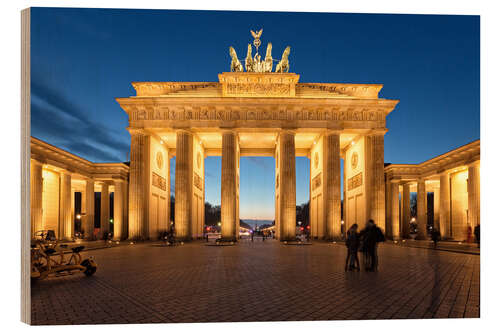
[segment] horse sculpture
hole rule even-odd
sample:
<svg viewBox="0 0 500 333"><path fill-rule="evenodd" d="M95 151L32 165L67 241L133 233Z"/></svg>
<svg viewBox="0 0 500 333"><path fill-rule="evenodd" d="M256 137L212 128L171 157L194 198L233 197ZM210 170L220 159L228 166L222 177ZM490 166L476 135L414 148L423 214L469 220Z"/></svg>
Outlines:
<svg viewBox="0 0 500 333"><path fill-rule="evenodd" d="M254 62L252 58L252 48L251 44L248 44L248 48L247 55L245 61L245 67L247 72L254 72Z"/></svg>
<svg viewBox="0 0 500 333"><path fill-rule="evenodd" d="M231 68L230 66L231 72L241 72L243 71L243 67L237 56L236 52L232 46L230 46L229 49L229 53L231 57L232 61L231 62Z"/></svg>
<svg viewBox="0 0 500 333"><path fill-rule="evenodd" d="M264 62L263 71L266 72L272 72L273 63L272 54L271 56L272 50L272 44L269 42L267 46L266 52L266 56Z"/></svg>
<svg viewBox="0 0 500 333"><path fill-rule="evenodd" d="M289 69L289 64L288 57L290 53L290 46L287 46L283 53L282 58L277 65L275 71L277 73L288 73Z"/></svg>

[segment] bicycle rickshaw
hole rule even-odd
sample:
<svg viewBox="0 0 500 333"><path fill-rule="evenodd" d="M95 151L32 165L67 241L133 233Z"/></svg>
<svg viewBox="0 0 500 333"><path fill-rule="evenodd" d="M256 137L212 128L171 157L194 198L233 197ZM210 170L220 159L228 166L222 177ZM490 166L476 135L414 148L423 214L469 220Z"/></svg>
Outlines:
<svg viewBox="0 0 500 333"><path fill-rule="evenodd" d="M50 275L60 276L63 275L70 275L77 271L82 272L87 276L91 276L96 272L97 266L92 257L87 258L82 260L80 252L86 247L82 246L70 247L71 253L65 253L68 249L68 245L59 243L55 238L55 233L51 230L41 230L36 233L35 238L31 245L31 280L40 280L46 278Z"/></svg>

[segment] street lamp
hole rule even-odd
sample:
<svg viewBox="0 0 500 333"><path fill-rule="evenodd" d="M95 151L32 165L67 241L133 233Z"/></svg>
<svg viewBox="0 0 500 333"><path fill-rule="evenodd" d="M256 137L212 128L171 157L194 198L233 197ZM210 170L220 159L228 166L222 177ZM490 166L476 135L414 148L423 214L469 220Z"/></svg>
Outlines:
<svg viewBox="0 0 500 333"><path fill-rule="evenodd" d="M77 214L76 217L76 219L80 220L81 219L81 215L79 214Z"/></svg>

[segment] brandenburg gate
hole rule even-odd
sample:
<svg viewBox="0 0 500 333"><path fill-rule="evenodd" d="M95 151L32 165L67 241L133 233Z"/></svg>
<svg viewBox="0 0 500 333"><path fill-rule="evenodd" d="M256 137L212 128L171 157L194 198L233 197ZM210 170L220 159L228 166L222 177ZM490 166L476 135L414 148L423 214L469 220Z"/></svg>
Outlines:
<svg viewBox="0 0 500 333"><path fill-rule="evenodd" d="M177 238L186 240L203 236L204 223L204 203L205 183L204 160L206 156L221 156L221 233L224 240L236 240L239 230L239 162L241 156L274 156L276 164L275 195L275 215L276 235L281 240L295 239L296 217L296 183L295 156L310 157L310 215L311 235L316 238L335 239L341 237L341 190L344 195L346 206L344 219L347 227L354 223L363 224L370 217L384 230L385 221L384 136L386 132L386 118L399 101L380 98L381 84L321 83L299 83L299 74L288 73L290 48L286 48L273 73L272 44L268 44L264 61L258 53L261 31L253 34L257 52L253 57L250 43L244 66L237 57L235 50L230 47L231 71L218 74L218 82L132 82L137 96L116 99L128 115L131 138L129 193L129 239L156 239L159 232L169 228L170 204L170 156L176 156L175 177L175 230ZM340 170L340 158L345 160L343 176ZM345 188L341 189L341 177Z"/></svg>

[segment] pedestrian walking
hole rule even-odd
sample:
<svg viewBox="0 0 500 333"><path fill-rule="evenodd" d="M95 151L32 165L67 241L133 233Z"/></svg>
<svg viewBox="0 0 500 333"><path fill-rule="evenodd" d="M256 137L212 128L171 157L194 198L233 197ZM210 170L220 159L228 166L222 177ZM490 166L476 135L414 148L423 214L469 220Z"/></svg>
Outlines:
<svg viewBox="0 0 500 333"><path fill-rule="evenodd" d="M434 246L434 250L435 249L437 248L437 244L440 239L441 241L441 236L439 230L436 229L438 228L433 228L432 232L431 233L431 238L433 242Z"/></svg>
<svg viewBox="0 0 500 333"><path fill-rule="evenodd" d="M346 239L345 243L347 248L347 256L345 266L345 271L349 270L350 271L355 270L359 271L360 267L358 255L358 250L360 241L358 231L357 233L358 228L358 224L353 224L348 230Z"/></svg>
<svg viewBox="0 0 500 333"><path fill-rule="evenodd" d="M476 227L475 225L474 232L476 242L478 245L479 248L480 246L480 225L479 223Z"/></svg>
<svg viewBox="0 0 500 333"><path fill-rule="evenodd" d="M375 223L371 218L366 224L365 228L360 233L360 237L362 244L362 250L364 254L364 266L366 271L376 271L378 268L377 243L385 241L385 238L381 230Z"/></svg>

